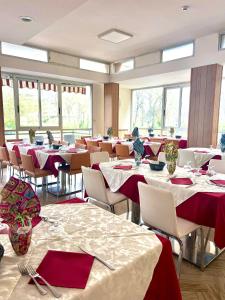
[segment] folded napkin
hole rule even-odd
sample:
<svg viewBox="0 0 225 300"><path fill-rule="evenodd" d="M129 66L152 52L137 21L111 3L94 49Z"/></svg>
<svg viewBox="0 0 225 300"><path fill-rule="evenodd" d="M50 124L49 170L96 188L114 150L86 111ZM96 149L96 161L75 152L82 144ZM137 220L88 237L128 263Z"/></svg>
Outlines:
<svg viewBox="0 0 225 300"><path fill-rule="evenodd" d="M203 150L196 150L193 152L198 153L209 153L209 151Z"/></svg>
<svg viewBox="0 0 225 300"><path fill-rule="evenodd" d="M94 257L88 254L80 253L66 252L53 250L49 250L45 256L36 271L47 280L50 285L61 287L69 288L73 288L84 289L86 286L92 266L94 259ZM43 285L45 284L38 278L38 282ZM29 283L33 283L32 279Z"/></svg>
<svg viewBox="0 0 225 300"><path fill-rule="evenodd" d="M199 173L202 175L206 175L207 173L207 171L205 170L199 170ZM197 171L198 170L194 169L190 171L193 173L196 173Z"/></svg>
<svg viewBox="0 0 225 300"><path fill-rule="evenodd" d="M217 185L221 185L225 186L225 180L221 180L217 179L219 180L210 180L211 182Z"/></svg>
<svg viewBox="0 0 225 300"><path fill-rule="evenodd" d="M117 165L112 168L114 169L128 170L132 169L132 165Z"/></svg>
<svg viewBox="0 0 225 300"><path fill-rule="evenodd" d="M185 185L189 185L193 184L192 180L189 178L171 178L170 180L172 184Z"/></svg>
<svg viewBox="0 0 225 300"><path fill-rule="evenodd" d="M65 152L72 153L77 153L77 149L75 148L71 148L69 149Z"/></svg>

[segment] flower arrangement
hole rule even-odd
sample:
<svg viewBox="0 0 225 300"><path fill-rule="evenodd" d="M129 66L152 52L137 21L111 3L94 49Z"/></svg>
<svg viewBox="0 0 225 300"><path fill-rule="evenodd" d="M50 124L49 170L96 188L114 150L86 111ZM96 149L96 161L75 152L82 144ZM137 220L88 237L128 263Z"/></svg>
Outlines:
<svg viewBox="0 0 225 300"><path fill-rule="evenodd" d="M175 132L175 131L174 127L171 127L169 133L170 131L170 136L173 137L173 136Z"/></svg>
<svg viewBox="0 0 225 300"><path fill-rule="evenodd" d="M110 126L107 130L107 135L111 137L113 134L113 128L111 127Z"/></svg>
<svg viewBox="0 0 225 300"><path fill-rule="evenodd" d="M29 135L30 143L33 144L34 143L35 135L35 130L31 128L30 130L29 128Z"/></svg>
<svg viewBox="0 0 225 300"><path fill-rule="evenodd" d="M134 138L138 138L139 136L139 131L138 127L134 127L133 132L132 130L132 135Z"/></svg>
<svg viewBox="0 0 225 300"><path fill-rule="evenodd" d="M9 237L13 248L17 255L21 255L25 254L28 250L30 244L31 238L32 229L31 222L32 218L38 216L40 212L40 204L39 200L29 183L27 183L14 177L11 177L7 184L6 184L1 192L2 199L0 205L0 216L9 227Z"/></svg>
<svg viewBox="0 0 225 300"><path fill-rule="evenodd" d="M51 131L49 130L47 131L46 131L49 143L50 146L53 142L54 140L54 138Z"/></svg>
<svg viewBox="0 0 225 300"><path fill-rule="evenodd" d="M165 151L164 149L165 153L166 161L176 161L178 157L178 151L177 146L173 143L167 143L165 146Z"/></svg>

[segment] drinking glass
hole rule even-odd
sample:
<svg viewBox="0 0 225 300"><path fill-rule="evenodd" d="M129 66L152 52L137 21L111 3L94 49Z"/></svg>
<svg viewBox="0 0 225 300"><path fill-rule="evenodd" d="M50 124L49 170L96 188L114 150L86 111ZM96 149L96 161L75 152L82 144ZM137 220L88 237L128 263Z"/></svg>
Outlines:
<svg viewBox="0 0 225 300"><path fill-rule="evenodd" d="M188 169L186 170L190 171L192 170L192 162L190 161L186 161L188 162L184 165L184 169Z"/></svg>

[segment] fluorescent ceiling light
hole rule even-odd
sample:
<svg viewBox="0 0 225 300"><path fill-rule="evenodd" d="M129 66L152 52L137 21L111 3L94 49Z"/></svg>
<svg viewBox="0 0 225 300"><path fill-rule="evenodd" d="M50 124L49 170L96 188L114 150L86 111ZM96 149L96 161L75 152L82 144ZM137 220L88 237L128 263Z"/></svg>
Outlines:
<svg viewBox="0 0 225 300"><path fill-rule="evenodd" d="M132 35L116 29L111 29L99 35L98 37L103 40L109 41L113 43L119 43L128 39L132 38L134 36Z"/></svg>

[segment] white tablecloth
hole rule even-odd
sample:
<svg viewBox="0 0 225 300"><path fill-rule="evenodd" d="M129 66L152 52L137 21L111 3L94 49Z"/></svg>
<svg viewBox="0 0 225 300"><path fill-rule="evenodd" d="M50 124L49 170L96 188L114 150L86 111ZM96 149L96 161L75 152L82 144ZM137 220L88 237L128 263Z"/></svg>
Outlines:
<svg viewBox="0 0 225 300"><path fill-rule="evenodd" d="M28 277L21 276L17 268L18 263L29 263L36 268L39 264L49 249L78 252L80 251L77 245L81 244L90 250L94 250L97 254L112 264L117 268L114 272L110 270L99 261L95 260L85 290L79 289L56 288L64 295L59 299L66 300L134 300L143 300L145 294L151 281L154 270L160 256L162 249L162 245L154 233L146 230L134 224L108 212L90 204L63 204L61 205L49 205L42 208L42 215L57 219L60 224L59 231L50 231L51 227L48 223L44 222L39 223L33 230L32 241L29 251L24 257L19 257L15 255L9 242L7 235L0 235L0 242L5 246L5 254L0 264L0 300L19 300L54 299L51 293L43 297L38 292L34 285L27 285ZM125 236L133 233L138 235L130 236Z"/></svg>

